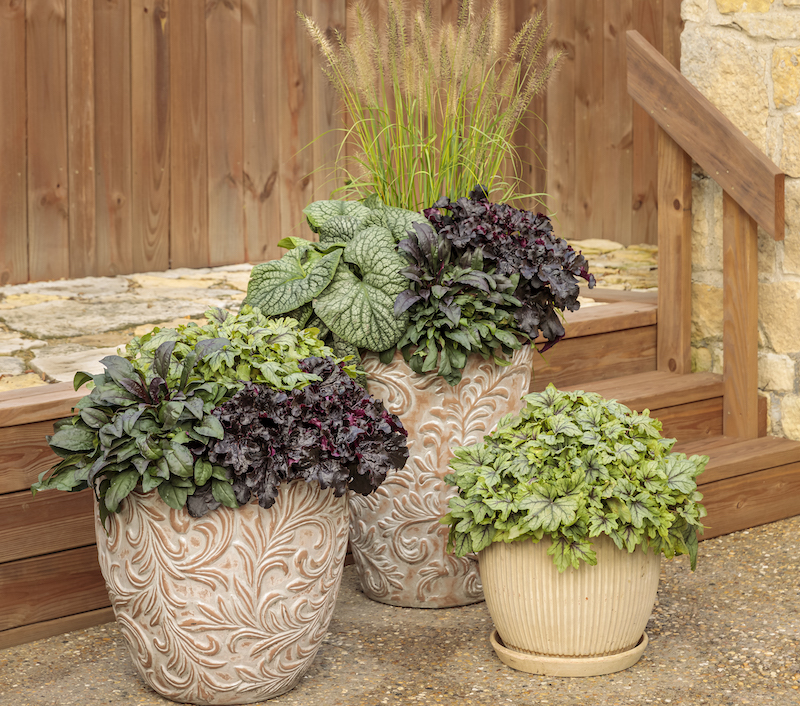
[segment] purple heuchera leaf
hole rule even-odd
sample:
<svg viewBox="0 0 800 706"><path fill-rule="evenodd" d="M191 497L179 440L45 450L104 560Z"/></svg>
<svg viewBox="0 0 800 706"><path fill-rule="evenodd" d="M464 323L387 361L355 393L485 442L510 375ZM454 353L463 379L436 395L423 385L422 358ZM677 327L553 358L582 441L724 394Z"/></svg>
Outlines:
<svg viewBox="0 0 800 706"><path fill-rule="evenodd" d="M578 310L579 278L585 279L592 288L595 284L594 276L589 274L586 259L564 240L554 236L550 220L544 214L516 209L507 204L489 202L483 187L477 187L469 196L452 201L445 197L423 212L435 231L453 244L460 255L481 251L488 267L495 266L497 274L507 276L519 273L520 281L514 295L522 304L514 316L518 329L535 339L541 331L551 346L565 334L554 309Z"/></svg>
<svg viewBox="0 0 800 706"><path fill-rule="evenodd" d="M245 486L266 509L274 503L280 483L300 479L317 483L323 488L332 488L337 496L343 495L349 488L366 495L377 488L391 469L403 468L408 456L406 432L397 416L386 412L381 401L371 397L330 358L311 357L299 362L300 369L318 376L319 380L301 389L285 392L250 383L214 412L225 429L225 437L210 448L209 459L231 470L235 488Z"/></svg>

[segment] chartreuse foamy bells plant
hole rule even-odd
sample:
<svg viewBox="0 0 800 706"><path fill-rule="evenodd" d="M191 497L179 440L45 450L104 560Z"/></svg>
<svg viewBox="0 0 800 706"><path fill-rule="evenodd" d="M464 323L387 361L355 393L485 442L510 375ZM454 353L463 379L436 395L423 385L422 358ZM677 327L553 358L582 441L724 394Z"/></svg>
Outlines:
<svg viewBox="0 0 800 706"><path fill-rule="evenodd" d="M490 640L501 661L522 671L560 676L589 676L619 671L637 662L647 645L646 625L656 598L662 556L688 555L694 570L697 556L697 536L705 510L695 483L708 458L670 452L675 440L662 438L660 421L592 393L558 391L551 383L544 392L526 395L521 413L507 416L480 443L457 449L445 480L459 490L442 521L450 526L449 546L459 557L477 551L485 596L495 627Z"/></svg>

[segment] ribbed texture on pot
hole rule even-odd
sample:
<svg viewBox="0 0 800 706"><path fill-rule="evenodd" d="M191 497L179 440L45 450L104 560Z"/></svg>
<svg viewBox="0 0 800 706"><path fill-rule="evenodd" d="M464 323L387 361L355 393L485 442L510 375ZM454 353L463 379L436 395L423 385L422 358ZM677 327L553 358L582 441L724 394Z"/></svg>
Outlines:
<svg viewBox="0 0 800 706"><path fill-rule="evenodd" d="M493 543L479 554L481 575L488 609L500 636L507 647L532 654L569 657L593 657L617 654L633 648L642 636L655 601L660 571L660 556L637 549L633 554L619 550L610 538L603 535L591 540L598 559L597 566L582 565L577 569L568 568L563 574L559 573L547 551L551 541L531 542Z"/></svg>

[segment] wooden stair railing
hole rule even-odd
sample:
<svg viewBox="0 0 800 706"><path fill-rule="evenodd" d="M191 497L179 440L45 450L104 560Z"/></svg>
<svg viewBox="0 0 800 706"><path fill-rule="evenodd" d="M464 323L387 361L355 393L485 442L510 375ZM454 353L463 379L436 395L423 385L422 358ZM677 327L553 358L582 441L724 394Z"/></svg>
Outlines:
<svg viewBox="0 0 800 706"><path fill-rule="evenodd" d="M627 34L628 91L632 97L659 125L658 162L659 292L657 369L681 374L691 372L691 164L694 159L723 189L723 354L724 364L723 435L748 440L758 436L758 373L757 224L778 241L784 238L784 174L729 120L636 31Z"/></svg>

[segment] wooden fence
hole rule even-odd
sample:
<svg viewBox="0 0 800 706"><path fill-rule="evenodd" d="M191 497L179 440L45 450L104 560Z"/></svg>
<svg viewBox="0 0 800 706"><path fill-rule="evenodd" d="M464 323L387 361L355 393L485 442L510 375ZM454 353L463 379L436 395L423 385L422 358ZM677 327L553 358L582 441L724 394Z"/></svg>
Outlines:
<svg viewBox="0 0 800 706"><path fill-rule="evenodd" d="M0 0L0 285L29 281L260 261L280 255L276 241L292 232L303 233L301 208L313 199L327 197L334 185L325 166L334 157L340 140L338 103L320 71L320 63L296 18L297 9L313 16L322 27L346 31L346 0ZM625 31L634 27L675 63L679 55L680 0L503 0L511 33L534 12L546 9L556 43L568 56L546 99L538 100L519 135L529 189L548 192L560 233L569 238L606 237L625 242L656 242L655 130L639 108L634 108L625 88ZM453 21L458 11L458 0L431 0L436 17ZM379 12L386 0L369 0ZM535 114L547 117L548 131Z"/></svg>

